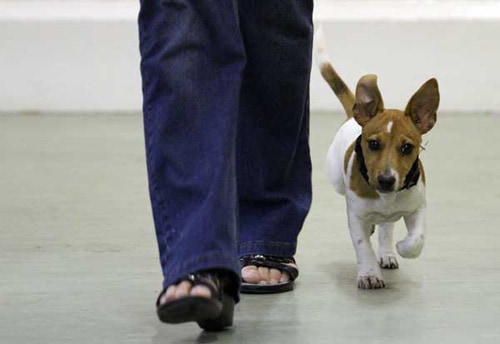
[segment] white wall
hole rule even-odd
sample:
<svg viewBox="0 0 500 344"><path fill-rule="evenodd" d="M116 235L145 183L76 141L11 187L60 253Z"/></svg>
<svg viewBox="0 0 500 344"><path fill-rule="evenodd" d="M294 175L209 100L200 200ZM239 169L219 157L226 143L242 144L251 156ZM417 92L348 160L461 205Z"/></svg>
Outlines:
<svg viewBox="0 0 500 344"><path fill-rule="evenodd" d="M372 1L368 2L316 0L315 23L322 24L326 33L332 62L349 85L354 86L360 75L368 73L378 74L381 89L388 107L403 107L410 96L428 77L435 76L439 79L442 96L441 109L447 111L499 111L500 99L496 92L500 87L500 72L498 67L500 59L500 3L488 1ZM139 1L75 1L0 1L0 112L35 111L45 112L50 111L140 111L141 97L136 19ZM311 105L313 109L341 109L314 66L311 87Z"/></svg>
<svg viewBox="0 0 500 344"><path fill-rule="evenodd" d="M396 5L374 1L370 6L356 2L333 3L323 0L321 10L316 12L317 23L323 22L328 40L329 52L333 65L353 89L359 77L364 74L373 73L379 75L379 84L387 107L403 107L414 91L429 78L435 76L439 81L441 93L441 109L448 111L500 111L500 97L496 94L500 86L500 3L496 2L475 1L407 2ZM312 103L315 108L325 109L334 106L337 110L339 105L322 83L319 74L316 69L312 76Z"/></svg>
<svg viewBox="0 0 500 344"><path fill-rule="evenodd" d="M42 1L34 2L18 1L16 2L0 2L0 78L2 82L0 90L0 111L136 111L140 110L141 96L139 66L138 37L136 22L138 3L134 1L102 3L88 1L58 2Z"/></svg>

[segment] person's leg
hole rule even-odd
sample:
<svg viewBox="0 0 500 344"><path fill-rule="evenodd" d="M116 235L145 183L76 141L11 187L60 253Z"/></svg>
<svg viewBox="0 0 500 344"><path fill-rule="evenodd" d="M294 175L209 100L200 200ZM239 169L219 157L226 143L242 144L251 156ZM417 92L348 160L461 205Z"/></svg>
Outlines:
<svg viewBox="0 0 500 344"><path fill-rule="evenodd" d="M237 222L236 141L239 95L241 84L241 74L245 64L245 55L238 27L237 4L235 0L202 1L194 0L142 0L139 21L140 44L144 102L143 107L147 162L150 195L162 269L164 277L163 286L167 288L189 273L211 269L223 269L231 272L236 288L238 284L239 266L237 259ZM190 284L183 283L174 293L165 297L177 298L189 294Z"/></svg>
<svg viewBox="0 0 500 344"><path fill-rule="evenodd" d="M291 258L296 252L297 238L310 207L311 199L311 165L308 141L309 129L309 83L311 63L313 26L312 21L313 0L284 1L280 0L240 0L240 25L247 53L247 66L244 73L240 105L240 114L238 130L238 184L240 208L240 233L239 256L256 254ZM244 279L252 277L243 271ZM265 275L270 270L261 269Z"/></svg>

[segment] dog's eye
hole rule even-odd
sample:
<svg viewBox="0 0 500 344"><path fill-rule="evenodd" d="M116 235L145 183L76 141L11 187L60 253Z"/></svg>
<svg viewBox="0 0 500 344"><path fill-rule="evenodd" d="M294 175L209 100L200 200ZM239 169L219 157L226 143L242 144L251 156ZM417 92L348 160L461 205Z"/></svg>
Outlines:
<svg viewBox="0 0 500 344"><path fill-rule="evenodd" d="M404 155L410 155L412 152L414 148L414 146L408 143L406 143L402 145L401 149L401 153Z"/></svg>
<svg viewBox="0 0 500 344"><path fill-rule="evenodd" d="M380 148L380 142L377 140L368 140L368 146L370 150L375 151L379 150Z"/></svg>

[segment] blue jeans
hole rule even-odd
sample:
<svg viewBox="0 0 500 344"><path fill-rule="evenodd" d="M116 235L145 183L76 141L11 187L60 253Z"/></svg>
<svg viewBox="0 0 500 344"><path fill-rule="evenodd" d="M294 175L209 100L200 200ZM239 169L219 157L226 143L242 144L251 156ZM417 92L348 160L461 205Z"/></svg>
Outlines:
<svg viewBox="0 0 500 344"><path fill-rule="evenodd" d="M312 0L140 0L139 29L144 102L143 107L149 189L165 287L175 282L188 273L208 269L224 269L232 272L236 282L240 272L238 256L253 254L292 256L296 253L297 238L310 207L311 199L311 165L308 141L309 129L309 87L312 41Z"/></svg>

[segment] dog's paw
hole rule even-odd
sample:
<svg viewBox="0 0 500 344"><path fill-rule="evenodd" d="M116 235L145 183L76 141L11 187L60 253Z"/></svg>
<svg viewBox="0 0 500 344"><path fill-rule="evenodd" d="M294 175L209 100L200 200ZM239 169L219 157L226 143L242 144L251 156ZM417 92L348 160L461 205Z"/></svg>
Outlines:
<svg viewBox="0 0 500 344"><path fill-rule="evenodd" d="M398 252L402 257L407 258L414 258L418 257L421 253L424 246L424 236L422 235L415 238L411 237L407 237L407 238L397 243L396 247Z"/></svg>
<svg viewBox="0 0 500 344"><path fill-rule="evenodd" d="M385 287L385 283L384 282L381 278L374 276L359 276L358 279L358 288L363 289L380 289Z"/></svg>
<svg viewBox="0 0 500 344"><path fill-rule="evenodd" d="M393 254L384 254L379 256L379 264L382 269L398 269L399 265L395 255Z"/></svg>

